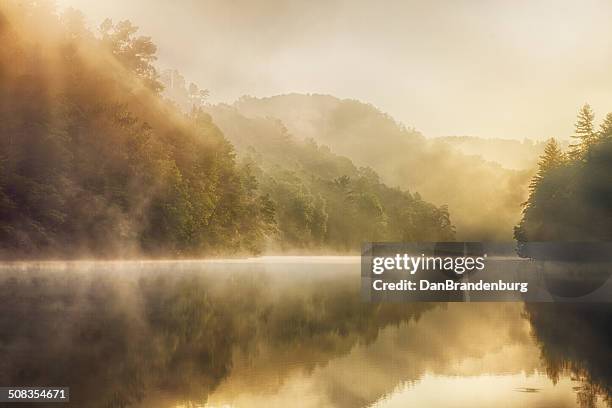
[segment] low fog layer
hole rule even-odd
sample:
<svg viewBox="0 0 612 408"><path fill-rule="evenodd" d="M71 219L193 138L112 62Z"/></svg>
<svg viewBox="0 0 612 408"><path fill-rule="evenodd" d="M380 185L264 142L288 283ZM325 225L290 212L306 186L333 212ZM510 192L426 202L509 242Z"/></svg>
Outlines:
<svg viewBox="0 0 612 408"><path fill-rule="evenodd" d="M370 167L379 173L383 182L409 190L438 205L447 205L453 222L457 226L457 238L472 240L511 240L513 227L520 220L521 204L527 197L527 186L534 171L534 167L518 170L511 170L477 155L465 154L451 144L437 139L429 140L415 130L405 127L373 106L356 100L342 100L332 96L292 94L267 98L243 97L233 105L245 115L252 117L271 117L280 119L292 135L303 138L312 139L331 148L335 152L350 157L357 165ZM538 154L536 149L530 156Z"/></svg>
<svg viewBox="0 0 612 408"><path fill-rule="evenodd" d="M343 408L368 406L392 394L405 383L416 386L432 375L473 377L520 374L549 376L548 383L572 376L574 389L559 406L592 407L587 402L612 396L612 377L609 363L610 307L602 304L439 304L423 303L374 305L359 301L360 284L353 264L334 264L335 275L328 273L329 264L153 263L76 263L43 267L32 265L14 269L4 267L0 282L0 337L4 357L0 363L0 382L7 384L61 384L71 387L71 401L81 407L168 407L189 401L252 407L287 406L298 396L303 407L320 406Z"/></svg>
<svg viewBox="0 0 612 408"><path fill-rule="evenodd" d="M470 136L450 136L438 138L438 140L445 142L464 154L471 156L478 156L484 160L500 164L504 168L516 170L527 170L535 168L540 156L544 150L545 142L528 139L519 140L492 138L481 138Z"/></svg>
<svg viewBox="0 0 612 408"><path fill-rule="evenodd" d="M243 96L231 105L206 103L210 91L182 82L175 88L176 71L159 75L156 44L129 21L104 20L96 30L89 30L82 14L71 9L59 14L48 1L3 3L0 9L0 35L4 45L0 55L0 250L11 255L107 256L126 255L186 256L257 253L281 250L357 252L362 241L510 240L524 208L526 216L537 216L546 203L566 204L554 194L544 200L534 193L548 161L539 161L536 179L535 159L544 146L496 139L456 138L427 138L369 103L328 95L294 93L265 98ZM577 184L571 202L585 214L596 214L581 203L607 203L605 171L608 156L603 146L611 140L612 115L606 117L598 131L588 105L580 111L589 118L576 131L580 155L571 159L571 174L581 174L598 185ZM523 222L516 239L539 235L527 230L542 230L537 217ZM187 96L187 103L171 99L177 89ZM552 161L567 163L561 154ZM606 219L607 210L594 208ZM586 223L580 220L574 227L582 228ZM604 239L607 234L589 234Z"/></svg>
<svg viewBox="0 0 612 408"><path fill-rule="evenodd" d="M372 169L358 169L347 157L340 157L313 142L306 144L293 142L284 128L274 121L242 121L238 114L230 122L255 146L267 149L264 161L243 156L237 159L234 148L204 110L194 109L185 114L161 96L162 85L155 65L156 45L128 21L105 20L96 32L87 29L82 15L73 10L57 15L50 2L12 2L0 4L0 41L5 45L0 51L0 255L13 257L48 256L68 257L99 256L201 256L254 253L275 250L359 251L361 241L408 240L437 241L455 238L447 208L424 201L418 195L386 186ZM293 164L278 172L274 167L281 158L292 158ZM207 93L192 89L201 102ZM258 130L269 139L256 140ZM263 170L272 170L267 177L261 177Z"/></svg>
<svg viewBox="0 0 612 408"><path fill-rule="evenodd" d="M106 21L96 34L86 29L81 15L73 11L57 16L49 2L0 2L0 125L0 254L8 256L112 256L142 254L168 255L205 254L216 252L257 252L264 244L264 237L274 223L273 215L244 170L236 165L232 147L206 114L197 112L187 116L162 101L159 94L161 88L154 65L156 48L149 38L138 36L131 23Z"/></svg>

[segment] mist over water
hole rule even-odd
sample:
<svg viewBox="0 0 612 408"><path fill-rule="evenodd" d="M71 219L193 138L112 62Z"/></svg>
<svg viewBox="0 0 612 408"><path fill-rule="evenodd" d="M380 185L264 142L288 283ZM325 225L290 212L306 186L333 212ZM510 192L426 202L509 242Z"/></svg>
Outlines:
<svg viewBox="0 0 612 408"><path fill-rule="evenodd" d="M368 303L362 290L359 257L309 255L356 254L364 242L438 242L442 251L461 240L500 242L515 239L503 256L489 258L501 280L524 273L541 284L547 301L608 300L610 268L598 258L589 263L595 241L612 241L612 112L602 122L587 103L579 110L574 144L517 140L569 135L575 104L587 99L604 108L609 102L609 23L612 9L606 1L519 3L446 2L284 1L135 1L59 0L60 10L49 0L0 0L0 260L25 260L0 263L0 387L70 386L70 408L364 407L612 407L612 303ZM556 251L531 251L533 242L555 242ZM444 300L479 300L452 293ZM279 253L307 254L303 256L254 257ZM431 137L465 134L477 137Z"/></svg>
<svg viewBox="0 0 612 408"><path fill-rule="evenodd" d="M445 304L441 303L371 304L361 302L358 259L352 258L324 258L292 257L233 261L20 263L2 264L0 274L0 351L4 357L0 363L0 383L15 385L70 385L73 407L277 406L386 407L411 405L453 407L477 400L487 407L503 395L509 407L556 406L602 406L610 394L610 308L605 305L572 305L503 303L487 304Z"/></svg>

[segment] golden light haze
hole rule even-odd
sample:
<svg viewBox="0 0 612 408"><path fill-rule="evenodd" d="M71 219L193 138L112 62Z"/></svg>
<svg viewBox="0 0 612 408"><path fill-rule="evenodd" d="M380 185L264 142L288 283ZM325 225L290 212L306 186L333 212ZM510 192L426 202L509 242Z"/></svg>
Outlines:
<svg viewBox="0 0 612 408"><path fill-rule="evenodd" d="M588 100L601 115L612 108L611 78L612 3L602 0L572 1L407 1L393 0L382 2L355 0L306 1L262 0L180 0L176 1L138 0L126 1L58 0L59 7L71 6L83 11L91 23L96 25L107 17L131 20L159 46L160 66L179 69L188 79L211 90L211 102L231 102L243 95L264 96L294 92L328 94L370 102L408 126L413 126L428 136L467 135L485 137L528 138L568 137L571 133L577 107Z"/></svg>

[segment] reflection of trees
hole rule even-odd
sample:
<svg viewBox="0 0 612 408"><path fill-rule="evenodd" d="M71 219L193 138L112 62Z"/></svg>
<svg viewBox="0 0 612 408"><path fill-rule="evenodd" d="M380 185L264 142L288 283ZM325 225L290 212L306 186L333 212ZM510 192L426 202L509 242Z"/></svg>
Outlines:
<svg viewBox="0 0 612 408"><path fill-rule="evenodd" d="M239 276L218 280L187 274L176 277L155 274L132 279L118 279L94 273L87 275L56 273L24 273L0 280L0 350L4 358L0 362L0 383L14 385L65 385L71 387L71 405L82 407L126 407L138 405L152 392L160 393L171 400L205 401L208 395L232 369L232 356L237 350L246 355L257 353L262 342L284 355L303 352L303 359L313 355L311 366L348 351L359 341L373 341L382 327L415 318L431 306L385 305L368 305L360 302L358 287L309 282L293 290L281 291L269 287L265 281Z"/></svg>
<svg viewBox="0 0 612 408"><path fill-rule="evenodd" d="M608 405L612 406L612 336L612 306L605 304L525 304L526 314L532 325L534 334L540 345L542 357L547 368L547 373L553 381L557 381L562 374L569 373L575 378L582 381L584 385L576 388L578 402L582 408L595 406L598 397L604 398Z"/></svg>
<svg viewBox="0 0 612 408"><path fill-rule="evenodd" d="M401 381L418 378L426 370L444 372L445 368L464 358L477 358L515 337L522 326L512 323L502 327L507 339L493 344L490 338L464 339L463 328L484 332L478 327L497 328L496 339L502 334L495 322L505 313L501 305L479 306L479 318L475 319L472 308L454 308L454 313L430 313L416 325L400 325L416 319L434 306L429 304L364 304L359 298L359 281L313 272L307 275L296 273L272 276L242 265L236 272L220 268L212 272L134 273L121 267L122 279L104 271L81 273L23 271L0 278L0 384L21 385L66 385L71 387L72 407L160 407L183 401L202 403L232 373L233 385L242 390L254 385L243 379L257 373L257 387L291 377L299 371L320 372L315 386L325 388L329 398L342 406L367 405ZM593 406L597 398L607 397L610 401L612 378L610 345L612 341L611 308L602 306L532 304L524 306L550 377L555 380L568 373L579 379L578 401L582 407ZM359 378L350 371L369 359L373 367L384 366L384 370L372 374L373 385L362 393L351 389L338 395L348 385L342 380ZM401 331L388 330L381 336L381 328L399 325ZM440 332L440 326L450 335L437 337L431 335ZM412 359L416 350L420 359Z"/></svg>

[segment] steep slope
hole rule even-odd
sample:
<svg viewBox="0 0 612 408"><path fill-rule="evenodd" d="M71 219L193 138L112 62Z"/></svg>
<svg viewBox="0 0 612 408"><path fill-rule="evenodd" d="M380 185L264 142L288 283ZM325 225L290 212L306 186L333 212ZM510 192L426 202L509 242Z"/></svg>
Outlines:
<svg viewBox="0 0 612 408"><path fill-rule="evenodd" d="M301 140L291 135L279 120L268 118L248 118L241 114L236 108L224 105L207 107L213 119L236 148L240 156L253 170L263 193L268 194L276 209L280 237L279 242L282 248L325 248L340 251L357 251L363 241L403 240L408 241L422 241L453 240L454 236L447 210L427 203L418 196L383 184L373 169L356 167L348 158L334 154L329 148L319 145L311 139Z"/></svg>
<svg viewBox="0 0 612 408"><path fill-rule="evenodd" d="M292 134L304 138L311 138L317 142L329 146L333 152L349 157L359 166L369 166L380 174L383 182L406 189L417 191L426 199L439 205L447 203L457 229L457 238L511 240L513 226L520 217L520 204L526 199L528 182L531 172L509 170L476 156L463 154L446 143L426 138L413 129L408 129L374 107L355 100L342 100L331 96L290 94L266 98L243 97L233 105L243 114L249 117L272 117L280 119Z"/></svg>
<svg viewBox="0 0 612 408"><path fill-rule="evenodd" d="M159 85L154 67L155 47L148 38L135 36L136 29L129 22L103 23L103 35L96 37L86 29L82 16L72 11L59 17L46 1L5 1L0 3L0 168L0 254L7 256L112 256L138 254L173 256L260 250L270 224L254 186L247 183L250 177L235 165L232 147L204 113L186 116L164 103L158 95Z"/></svg>

